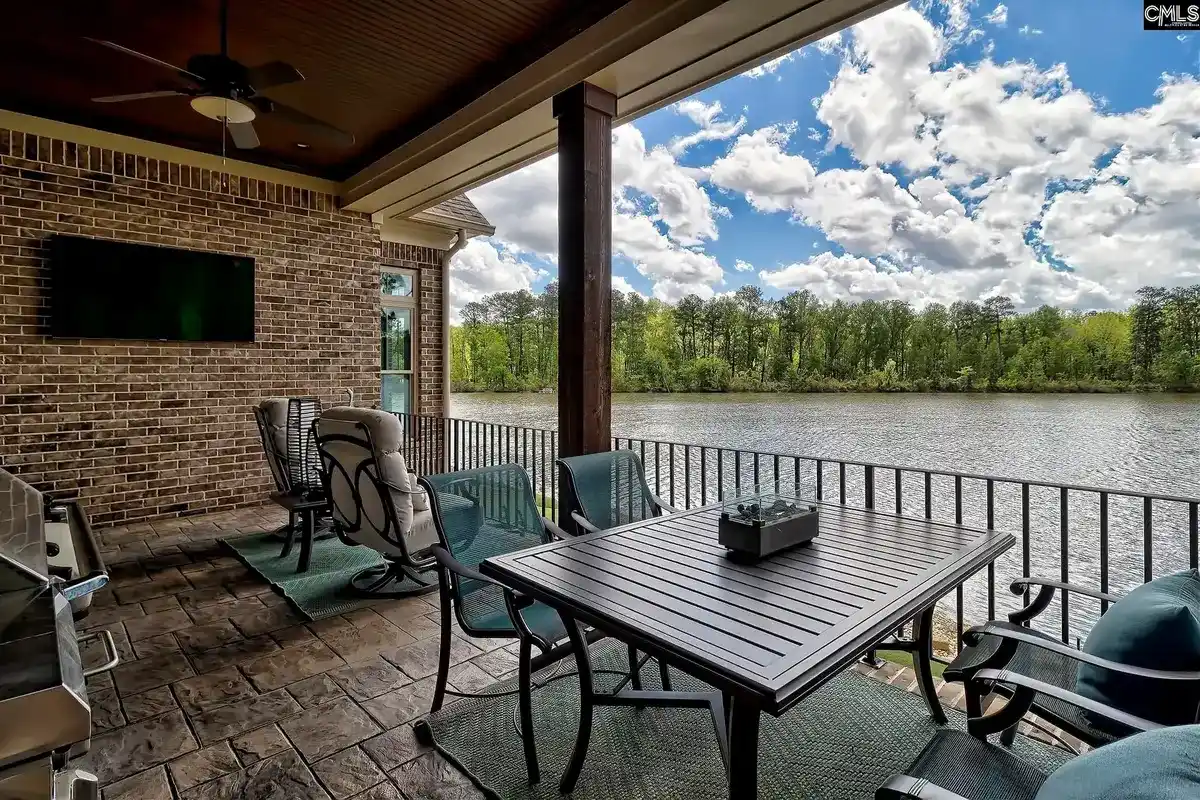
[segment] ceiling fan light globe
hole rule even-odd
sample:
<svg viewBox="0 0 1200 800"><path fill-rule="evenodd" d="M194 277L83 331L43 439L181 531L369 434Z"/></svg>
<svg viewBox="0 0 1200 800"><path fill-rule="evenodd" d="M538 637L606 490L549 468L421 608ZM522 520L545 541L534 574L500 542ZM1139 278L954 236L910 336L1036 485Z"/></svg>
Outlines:
<svg viewBox="0 0 1200 800"><path fill-rule="evenodd" d="M235 124L252 122L258 115L252 106L239 100L206 95L196 97L191 100L191 106L197 113L214 120Z"/></svg>

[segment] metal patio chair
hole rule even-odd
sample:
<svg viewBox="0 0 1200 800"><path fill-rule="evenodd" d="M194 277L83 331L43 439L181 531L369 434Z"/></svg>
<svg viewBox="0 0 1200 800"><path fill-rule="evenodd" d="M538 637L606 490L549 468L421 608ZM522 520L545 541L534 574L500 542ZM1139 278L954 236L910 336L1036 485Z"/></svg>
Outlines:
<svg viewBox="0 0 1200 800"><path fill-rule="evenodd" d="M384 561L356 573L349 584L359 594L381 597L396 597L434 591L433 575L436 565L430 550L437 540L430 511L417 509L417 502L424 500L399 451L403 435L401 424L396 416L379 410L344 406L326 409L315 423L316 445L321 461L325 495L329 500L334 530L344 543L368 547L378 552Z"/></svg>
<svg viewBox="0 0 1200 800"><path fill-rule="evenodd" d="M1069 691L1006 669L980 669L966 682L968 710L967 733L949 729L940 729L904 773L895 775L876 791L875 800L1033 800L1049 775L1018 756L1008 748L988 743L986 735L1017 726L1026 708L1023 702L995 704L1000 710L984 715L981 710L982 699L991 691L1020 700L1025 695L1038 697L1034 705L1053 699L1057 708L1069 706L1077 710L1105 717L1135 733L1164 727Z"/></svg>
<svg viewBox="0 0 1200 800"><path fill-rule="evenodd" d="M996 683L995 691L1009 700L1005 707L1011 709L1004 717L976 724L975 731L982 735L1000 733L1002 744L1011 745L1019 721L1028 711L1095 748L1121 738L1119 726L1097 727L1092 716L1097 710L1074 700L1078 665L1085 663L1134 677L1176 682L1197 680L1200 674L1151 669L1118 663L1086 653L1063 642L1059 639L1025 626L1050 605L1057 590L1111 603L1118 602L1119 596L1059 581L1025 577L1013 582L1009 588L1016 596L1036 587L1037 591L1027 606L1009 614L1007 622L994 620L963 632L963 648L944 672L944 680L964 682L968 689L968 702L973 677L997 670L1021 676L1021 680ZM1118 710L1096 703L1102 716L1113 718ZM1129 733L1140 728L1132 725Z"/></svg>
<svg viewBox="0 0 1200 800"><path fill-rule="evenodd" d="M533 674L574 654L559 614L554 609L520 594L479 573L478 565L484 560L571 536L540 514L528 475L517 463L423 477L418 480L428 495L439 542L431 549L438 566L441 615L441 638L438 671L431 713L441 709L447 695L459 697L481 696L447 689L454 619L469 638L518 638L518 732L521 737L530 783L538 783L540 776L532 718ZM424 719L416 725L417 734L425 743L432 743L432 732ZM604 637L594 629L586 634L588 644ZM575 674L567 672L552 679Z"/></svg>
<svg viewBox="0 0 1200 800"><path fill-rule="evenodd" d="M571 509L570 516L582 532L591 533L679 511L653 493L649 488L641 461L632 450L619 450L561 458L556 461L563 469L566 508ZM636 649L629 647L629 659L632 689L641 690L639 662ZM668 666L659 661L660 677L664 691L671 691Z"/></svg>

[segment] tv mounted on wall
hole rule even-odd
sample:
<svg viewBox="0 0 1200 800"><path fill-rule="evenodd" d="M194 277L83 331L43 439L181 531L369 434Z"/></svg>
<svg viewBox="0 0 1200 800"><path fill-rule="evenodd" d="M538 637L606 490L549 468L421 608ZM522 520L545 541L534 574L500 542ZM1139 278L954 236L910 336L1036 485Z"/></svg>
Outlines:
<svg viewBox="0 0 1200 800"><path fill-rule="evenodd" d="M244 342L254 341L254 258L65 235L54 235L50 240L51 294L50 335L55 337L189 341Z"/></svg>

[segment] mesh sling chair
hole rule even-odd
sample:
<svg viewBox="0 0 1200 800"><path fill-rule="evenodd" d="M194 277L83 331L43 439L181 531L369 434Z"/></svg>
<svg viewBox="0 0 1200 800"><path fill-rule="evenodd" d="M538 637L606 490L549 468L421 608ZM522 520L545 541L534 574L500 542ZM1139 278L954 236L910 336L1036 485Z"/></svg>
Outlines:
<svg viewBox="0 0 1200 800"><path fill-rule="evenodd" d="M381 410L351 407L335 407L324 411L315 423L316 443L320 454L322 477L330 504L334 530L345 543L373 548L383 557L385 563L365 569L351 579L351 586L361 594L392 597L429 592L436 586L431 577L436 564L428 549L436 542L433 521L424 496L398 450L403 433L399 418Z"/></svg>
<svg viewBox="0 0 1200 800"><path fill-rule="evenodd" d="M1008 703L995 712L982 714L982 699L994 690L1001 695L1025 692L1047 697L1078 710L1105 717L1135 733L1162 728L1160 724L1139 718L1082 696L1003 669L981 669L965 681L968 708L967 733L946 728L939 730L904 773L892 776L875 794L876 800L1033 800L1048 776L1042 770L1019 757L1008 748L988 743L986 736L1020 720L1025 708ZM996 691L1007 685L1008 691Z"/></svg>
<svg viewBox="0 0 1200 800"><path fill-rule="evenodd" d="M993 722L977 724L976 730L985 734L1000 733L1002 744L1011 744L1019 722L1028 711L1095 748L1121 738L1119 726L1096 726L1092 711L1069 699L1074 693L1079 665L1085 663L1126 675L1169 682L1196 681L1200 674L1193 672L1173 672L1121 664L1091 655L1066 644L1062 640L1025 626L1050 605L1056 591L1063 591L1114 604L1120 597L1085 587L1050 580L1023 578L1011 583L1010 590L1020 596L1028 589L1037 589L1028 605L1009 614L1007 622L994 620L963 633L963 649L943 673L944 680L963 682L969 689L973 677L982 671L1002 669L1015 676L1013 680L996 684L995 692L1009 699L1010 714ZM1111 718L1116 710L1101 704L1100 715ZM1128 725L1130 734L1140 727Z"/></svg>
<svg viewBox="0 0 1200 800"><path fill-rule="evenodd" d="M649 490L640 458L630 450L617 450L557 459L557 463L563 467L566 508L572 509L571 516L581 532L592 533L678 511ZM639 662L635 648L629 647L631 685L634 690L641 690ZM664 691L672 690L667 665L659 661L660 677Z"/></svg>
<svg viewBox="0 0 1200 800"><path fill-rule="evenodd" d="M474 696L447 689L453 619L470 638L518 638L518 733L522 740L530 783L540 781L532 717L533 674L574 654L559 615L552 608L516 592L479 573L477 566L484 560L570 536L540 513L528 475L518 464L508 464L424 477L418 480L428 495L439 542L432 549L438 564L441 614L441 643L437 678L431 713L441 709L446 696ZM427 744L433 740L427 721L416 724L417 735ZM585 635L589 643L604 637L594 629ZM554 674L552 681L575 673Z"/></svg>

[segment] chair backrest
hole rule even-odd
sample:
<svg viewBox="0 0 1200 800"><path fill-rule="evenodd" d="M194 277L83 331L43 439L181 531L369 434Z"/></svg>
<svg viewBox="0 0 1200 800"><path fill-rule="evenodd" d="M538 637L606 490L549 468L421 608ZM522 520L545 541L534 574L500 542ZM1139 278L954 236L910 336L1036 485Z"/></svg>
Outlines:
<svg viewBox="0 0 1200 800"><path fill-rule="evenodd" d="M262 445L267 462L278 491L285 493L291 491L290 477L287 462L286 428L288 407L287 398L275 397L262 400L253 410L259 430Z"/></svg>
<svg viewBox="0 0 1200 800"><path fill-rule="evenodd" d="M485 559L514 552L549 541L528 474L518 464L507 464L421 477L420 484L426 488L440 544L461 563L474 568ZM461 625L470 632L484 627L480 622L485 615L491 618L503 607L503 596L496 587L450 573L450 586Z"/></svg>
<svg viewBox="0 0 1200 800"><path fill-rule="evenodd" d="M409 554L404 537L412 527L414 514L412 494L418 490L408 472L399 448L402 432L401 422L393 414L373 409L342 406L324 410L315 423L316 443L321 459L321 470L325 491L330 501L332 519L339 532L352 541L390 554L397 548L405 555Z"/></svg>
<svg viewBox="0 0 1200 800"><path fill-rule="evenodd" d="M568 509L576 509L597 528L606 529L633 522L641 521L660 514L662 509L653 501L639 457L629 449L560 458L557 462L564 467L564 485Z"/></svg>

